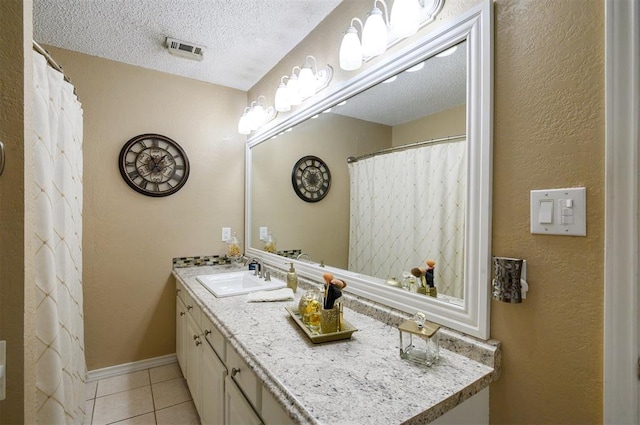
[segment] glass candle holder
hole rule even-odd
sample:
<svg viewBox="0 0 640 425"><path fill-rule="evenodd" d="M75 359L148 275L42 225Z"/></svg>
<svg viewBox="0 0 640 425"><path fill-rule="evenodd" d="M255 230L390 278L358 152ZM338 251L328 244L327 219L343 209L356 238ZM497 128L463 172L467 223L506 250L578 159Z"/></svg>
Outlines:
<svg viewBox="0 0 640 425"><path fill-rule="evenodd" d="M399 326L400 348L400 357L407 360L430 367L437 362L439 355L439 326L428 322L424 321L424 314L416 320L410 320L403 323Z"/></svg>

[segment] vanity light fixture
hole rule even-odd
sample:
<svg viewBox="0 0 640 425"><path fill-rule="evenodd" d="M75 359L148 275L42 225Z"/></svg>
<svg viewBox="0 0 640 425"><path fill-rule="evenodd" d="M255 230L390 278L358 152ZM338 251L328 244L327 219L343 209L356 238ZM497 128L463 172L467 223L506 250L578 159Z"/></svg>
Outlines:
<svg viewBox="0 0 640 425"><path fill-rule="evenodd" d="M260 95L257 100L252 102L250 106L246 107L238 123L238 132L245 135L250 134L251 131L254 131L266 123L274 119L277 113L274 107L267 105L266 96Z"/></svg>
<svg viewBox="0 0 640 425"><path fill-rule="evenodd" d="M306 99L314 95L319 91L327 87L333 76L333 70L329 64L319 70L317 67L317 62L315 57L308 54L302 67L294 66L290 76L283 76L275 94L275 109L279 112L286 112L290 111L292 106L300 105ZM288 79L286 85L284 81L285 77ZM313 65L309 62L313 59Z"/></svg>
<svg viewBox="0 0 640 425"><path fill-rule="evenodd" d="M399 38L405 38L414 34L418 31L420 22L420 10L421 6L419 0L394 0L391 12L390 21L390 30L393 35Z"/></svg>
<svg viewBox="0 0 640 425"><path fill-rule="evenodd" d="M287 88L283 78L290 78L287 76L282 76L280 84L276 92L275 97L274 104L276 111L281 112L287 112L291 110L291 105L289 102L289 97Z"/></svg>
<svg viewBox="0 0 640 425"><path fill-rule="evenodd" d="M383 81L382 83L385 84L393 82L397 80L397 75L395 75Z"/></svg>
<svg viewBox="0 0 640 425"><path fill-rule="evenodd" d="M436 15L441 11L445 0L394 0L393 6L391 10L391 16L389 20L388 8L384 0L374 0L374 5L364 24L357 18L352 18L350 24L343 37L340 47L340 68L346 71L351 71L359 69L364 61L367 61L385 52L387 48L395 44L402 39L415 34L419 28L435 20ZM354 25L356 21L360 23L362 30L362 43L358 37L358 33ZM378 2L382 4L385 12L384 17L381 9L377 7Z"/></svg>
<svg viewBox="0 0 640 425"><path fill-rule="evenodd" d="M249 127L249 120L248 113L250 109L249 107L246 107L241 117L238 122L238 133L245 135L249 135L251 131Z"/></svg>
<svg viewBox="0 0 640 425"><path fill-rule="evenodd" d="M248 117L249 129L253 131L260 127L261 124L265 117L265 111L263 107L256 102L258 101L253 101L251 104L250 109L248 113Z"/></svg>
<svg viewBox="0 0 640 425"><path fill-rule="evenodd" d="M410 73L419 71L423 69L425 65L425 61L423 61L407 69L407 70L405 71Z"/></svg>
<svg viewBox="0 0 640 425"><path fill-rule="evenodd" d="M457 45L454 46L440 53L435 55L435 56L440 58L448 56L454 53L457 49Z"/></svg>
<svg viewBox="0 0 640 425"><path fill-rule="evenodd" d="M387 6L384 0L374 0L374 7L369 13L364 25L362 37L362 51L364 57L372 57L377 56L385 52L389 41L388 28L389 19ZM382 3L385 12L384 19L381 9L377 8L377 3Z"/></svg>
<svg viewBox="0 0 640 425"><path fill-rule="evenodd" d="M354 22L358 22L362 30L364 26L361 20L357 18L352 18L349 28L346 31L341 43L339 56L341 69L348 71L359 69L361 67L363 60L362 46L356 29L354 26Z"/></svg>
<svg viewBox="0 0 640 425"><path fill-rule="evenodd" d="M296 106L302 104L302 98L300 92L300 85L298 76L295 72L296 68L300 71L300 67L294 66L292 73L288 80L286 84L288 98L290 106Z"/></svg>

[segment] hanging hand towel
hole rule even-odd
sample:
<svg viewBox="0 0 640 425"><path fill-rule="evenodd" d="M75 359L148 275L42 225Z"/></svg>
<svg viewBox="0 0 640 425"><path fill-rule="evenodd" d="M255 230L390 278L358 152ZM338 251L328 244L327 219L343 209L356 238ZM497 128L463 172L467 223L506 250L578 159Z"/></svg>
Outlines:
<svg viewBox="0 0 640 425"><path fill-rule="evenodd" d="M291 288L282 288L277 290L265 291L259 291L248 294L247 298L247 302L262 302L279 301L283 301L294 300L294 294Z"/></svg>

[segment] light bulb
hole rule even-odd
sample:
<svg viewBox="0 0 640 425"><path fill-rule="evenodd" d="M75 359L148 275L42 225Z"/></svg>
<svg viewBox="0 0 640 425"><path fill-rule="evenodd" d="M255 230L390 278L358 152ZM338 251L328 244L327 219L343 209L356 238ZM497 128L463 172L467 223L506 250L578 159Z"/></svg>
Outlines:
<svg viewBox="0 0 640 425"><path fill-rule="evenodd" d="M419 29L420 15L420 5L418 0L394 0L394 2L391 10L390 23L390 29L392 34L399 38L405 38L416 33Z"/></svg>
<svg viewBox="0 0 640 425"><path fill-rule="evenodd" d="M291 106L299 105L303 102L300 94L300 86L297 74L293 72L286 85L289 102Z"/></svg>
<svg viewBox="0 0 640 425"><path fill-rule="evenodd" d="M251 131L248 124L248 118L247 113L245 108L245 111L239 120L238 125L238 131L239 133L244 135L248 135Z"/></svg>
<svg viewBox="0 0 640 425"><path fill-rule="evenodd" d="M380 55L386 51L388 40L387 26L382 15L381 10L374 6L367 19L364 26L362 38L362 51L364 57L371 57Z"/></svg>
<svg viewBox="0 0 640 425"><path fill-rule="evenodd" d="M291 106L289 102L288 91L284 82L281 82L276 92L274 102L276 111L283 112L287 112L291 110Z"/></svg>
<svg viewBox="0 0 640 425"><path fill-rule="evenodd" d="M348 71L359 69L361 67L363 54L362 47L359 39L355 27L351 26L347 30L341 43L339 56L341 69Z"/></svg>
<svg viewBox="0 0 640 425"><path fill-rule="evenodd" d="M316 90L316 79L311 68L309 67L303 67L300 72L299 79L298 78L300 89L300 95L303 100L314 95Z"/></svg>
<svg viewBox="0 0 640 425"><path fill-rule="evenodd" d="M457 45L443 51L435 56L440 58L448 56L456 52L457 48Z"/></svg>
<svg viewBox="0 0 640 425"><path fill-rule="evenodd" d="M425 61L423 61L413 66L405 71L410 73L419 71L423 69L425 65Z"/></svg>

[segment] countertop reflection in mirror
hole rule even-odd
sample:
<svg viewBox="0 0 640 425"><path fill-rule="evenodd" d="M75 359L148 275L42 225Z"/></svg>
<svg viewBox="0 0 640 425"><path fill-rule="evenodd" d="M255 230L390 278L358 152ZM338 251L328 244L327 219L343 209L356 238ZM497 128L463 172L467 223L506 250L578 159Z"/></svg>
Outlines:
<svg viewBox="0 0 640 425"><path fill-rule="evenodd" d="M490 220L492 87L491 4L488 0L357 77L340 89L249 140L248 164L247 223L248 253L278 264L288 261L262 251L264 242L259 240L259 227L267 226L278 240L278 250L305 252L312 260L296 261L299 273L317 279L327 268L348 280L351 292L407 312L425 311L431 320L481 338L488 338L488 311ZM306 155L316 155L326 162L332 173L332 189L321 202L311 204L300 201L291 188L291 168L297 159ZM438 299L387 285L390 277L400 281L414 267L424 266L426 258L435 259ZM348 157L360 159L347 165Z"/></svg>

